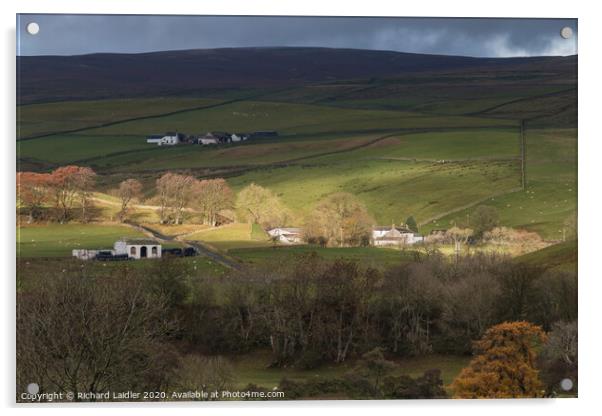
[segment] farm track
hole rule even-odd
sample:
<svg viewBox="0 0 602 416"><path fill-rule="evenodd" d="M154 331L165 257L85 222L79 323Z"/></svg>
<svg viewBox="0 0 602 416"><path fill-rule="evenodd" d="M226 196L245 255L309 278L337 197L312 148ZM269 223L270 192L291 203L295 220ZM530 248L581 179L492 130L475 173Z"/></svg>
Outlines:
<svg viewBox="0 0 602 416"><path fill-rule="evenodd" d="M121 207L121 202L107 200L96 197L91 197L90 199L99 203L114 206ZM133 206L140 209L155 210L161 209L160 208L160 206L156 205L134 204ZM199 212L191 208L183 208L183 211L188 212Z"/></svg>
<svg viewBox="0 0 602 416"><path fill-rule="evenodd" d="M242 269L241 265L235 261L219 253L209 249L203 244L196 241L194 242L186 240L181 240L176 237L168 236L143 225L131 222L126 222L126 224L135 229L153 237L158 240L165 242L181 242L196 249L200 254L230 269L236 270L238 271Z"/></svg>

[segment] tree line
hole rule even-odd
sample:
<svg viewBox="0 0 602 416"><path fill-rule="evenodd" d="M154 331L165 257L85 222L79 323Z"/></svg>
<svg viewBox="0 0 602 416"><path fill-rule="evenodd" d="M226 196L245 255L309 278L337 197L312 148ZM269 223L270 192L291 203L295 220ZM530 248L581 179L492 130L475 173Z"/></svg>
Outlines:
<svg viewBox="0 0 602 416"><path fill-rule="evenodd" d="M346 192L336 192L322 198L302 217L296 217L279 196L269 189L253 183L242 188L236 195L224 178L198 179L192 175L167 172L155 180L154 188L145 191L142 182L133 178L124 179L111 193L120 199L120 208L116 217L123 222L129 218L133 203L142 201L144 195L152 194L146 201L157 206L156 210L161 224L179 225L195 216L203 223L214 227L223 222L238 221L259 224L265 229L299 224L303 226L302 236L307 243L323 246L366 246L370 244L372 227L377 223L364 203L354 195ZM26 211L29 223L43 218L48 206L54 207L50 217L61 223L74 219L76 209L80 212L79 219L86 223L92 216L92 198L97 176L90 167L65 166L48 173L20 172L17 176L17 186L19 205ZM428 244L455 244L457 248L464 244L481 241L497 245L521 246L526 251L541 248L544 244L537 234L499 226L499 215L496 209L490 206L478 206L473 213L469 224L455 224L447 230L434 231L424 240ZM406 227L418 233L418 224L411 215L406 220Z"/></svg>
<svg viewBox="0 0 602 416"><path fill-rule="evenodd" d="M18 293L18 369L22 380L43 380L54 388L103 387L109 382L116 386L144 383L153 388L172 381L173 371L190 371L180 359L182 352L193 350L208 356L245 353L259 349L271 350L271 365L275 367L293 366L306 369L363 358L368 352L379 349L389 357L419 356L433 353L469 354L492 327L508 322L529 322L550 335L539 361L529 357L531 366L541 372L545 388L553 390L564 376L576 377L577 280L575 275L523 264L498 256L481 254L461 257L455 262L434 253L384 271L367 267L345 260L326 261L314 254L297 257L288 261L236 272L224 277L200 275L184 263L171 258L155 262L150 270L139 270L123 265L109 276L89 277L79 267ZM458 384L469 396L474 393L470 386ZM485 372L488 367L478 361L475 368ZM567 340L572 343L572 356L566 352ZM395 385L389 385L386 391L395 391ZM483 343L476 350L488 350Z"/></svg>

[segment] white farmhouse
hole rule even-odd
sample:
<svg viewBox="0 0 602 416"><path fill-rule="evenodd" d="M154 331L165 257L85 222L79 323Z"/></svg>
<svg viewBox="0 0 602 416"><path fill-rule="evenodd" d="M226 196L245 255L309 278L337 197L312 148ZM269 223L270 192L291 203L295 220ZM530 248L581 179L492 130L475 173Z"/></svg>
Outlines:
<svg viewBox="0 0 602 416"><path fill-rule="evenodd" d="M156 144L160 146L166 145L171 146L179 144L184 139L184 135L180 133L174 132L168 132L162 135L161 134L148 136L146 140L148 144Z"/></svg>
<svg viewBox="0 0 602 416"><path fill-rule="evenodd" d="M201 145L217 145L219 142L217 138L213 137L201 137L198 139L198 143Z"/></svg>
<svg viewBox="0 0 602 416"><path fill-rule="evenodd" d="M243 134L237 134L235 133L231 135L231 141L233 142L237 142L246 141L248 138L248 136Z"/></svg>
<svg viewBox="0 0 602 416"><path fill-rule="evenodd" d="M268 235L273 239L281 243L286 244L297 244L302 242L302 228L275 228L267 231Z"/></svg>
<svg viewBox="0 0 602 416"><path fill-rule="evenodd" d="M148 258L160 258L161 256L162 246L153 240L147 239L126 239L124 238L114 243L114 255L120 255L127 254L129 258L135 259Z"/></svg>
<svg viewBox="0 0 602 416"><path fill-rule="evenodd" d="M395 227L394 225L390 227L374 227L372 231L372 242L374 246L394 246L411 245L423 241L423 236L403 227Z"/></svg>

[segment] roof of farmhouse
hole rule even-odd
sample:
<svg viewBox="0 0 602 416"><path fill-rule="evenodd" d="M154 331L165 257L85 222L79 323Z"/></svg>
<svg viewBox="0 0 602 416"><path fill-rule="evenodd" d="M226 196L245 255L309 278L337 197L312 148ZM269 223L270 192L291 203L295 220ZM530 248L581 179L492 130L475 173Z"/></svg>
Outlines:
<svg viewBox="0 0 602 416"><path fill-rule="evenodd" d="M407 228L403 227L381 226L375 226L374 228L373 226L373 231L389 231L395 229L400 232L410 232L412 231Z"/></svg>
<svg viewBox="0 0 602 416"><path fill-rule="evenodd" d="M145 239L125 238L118 240L124 242L128 245L160 245L160 243L154 240L150 239Z"/></svg>

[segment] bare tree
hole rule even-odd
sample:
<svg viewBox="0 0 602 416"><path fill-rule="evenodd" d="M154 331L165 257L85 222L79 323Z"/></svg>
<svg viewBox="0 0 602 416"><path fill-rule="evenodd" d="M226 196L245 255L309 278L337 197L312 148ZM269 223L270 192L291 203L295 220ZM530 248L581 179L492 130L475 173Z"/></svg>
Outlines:
<svg viewBox="0 0 602 416"><path fill-rule="evenodd" d="M127 215L128 207L129 203L135 198L137 198L141 195L142 187L141 182L135 179L126 179L120 183L118 190L118 194L121 200L121 209L118 214L121 221L124 221Z"/></svg>
<svg viewBox="0 0 602 416"><path fill-rule="evenodd" d="M212 226L216 226L218 213L222 210L232 208L233 204L233 192L225 180L221 178L197 181L194 186L194 198L202 213L204 222Z"/></svg>
<svg viewBox="0 0 602 416"><path fill-rule="evenodd" d="M71 211L78 196L82 207L82 220L87 221L87 211L89 207L89 198L93 187L96 174L91 168L70 165L58 168L51 173L49 184L54 196L56 206L59 211L58 220L62 223L68 220Z"/></svg>
<svg viewBox="0 0 602 416"><path fill-rule="evenodd" d="M189 203L193 194L193 186L196 180L193 176L183 175L167 172L156 181L157 190L157 194L160 206L159 211L160 219L161 223L173 222L175 224L181 224L183 217L183 213L185 208Z"/></svg>
<svg viewBox="0 0 602 416"><path fill-rule="evenodd" d="M368 237L374 221L367 211L366 207L353 195L346 193L335 193L320 201L316 207L305 221L305 228L306 238L316 239L323 236L331 244L335 244L340 246L349 245L358 245L363 239Z"/></svg>
<svg viewBox="0 0 602 416"><path fill-rule="evenodd" d="M237 197L236 206L238 214L242 221L260 224L265 228L271 228L286 225L290 218L290 214L279 198L268 189L252 183L240 191Z"/></svg>
<svg viewBox="0 0 602 416"><path fill-rule="evenodd" d="M171 359L166 341L174 329L173 322L166 321L166 309L164 300L145 292L142 282L133 277L121 276L113 278L104 276L101 282L89 277L64 275L45 280L44 283L17 295L17 373L19 387L23 392L27 383L34 381L40 386L41 392L102 392L108 390L130 390L137 391L161 386Z"/></svg>
<svg viewBox="0 0 602 416"><path fill-rule="evenodd" d="M80 200L82 211L82 221L86 223L89 219L89 209L91 205L91 196L95 183L96 178L96 174L91 168L87 167L81 167L76 174L76 184Z"/></svg>
<svg viewBox="0 0 602 416"><path fill-rule="evenodd" d="M473 230L468 228L463 229L455 226L446 231L446 236L453 241L456 258L456 262L458 259L460 254L461 246L467 242L470 237L474 234Z"/></svg>

